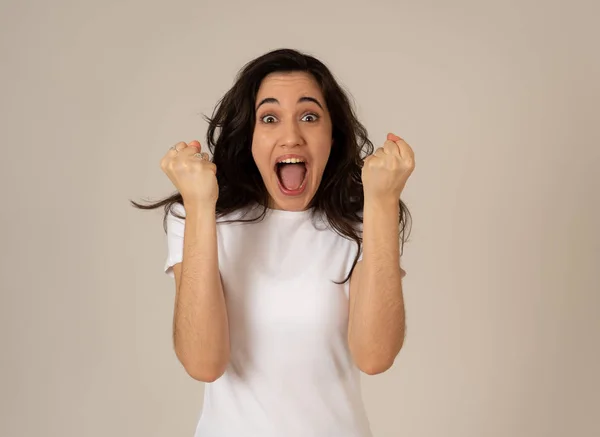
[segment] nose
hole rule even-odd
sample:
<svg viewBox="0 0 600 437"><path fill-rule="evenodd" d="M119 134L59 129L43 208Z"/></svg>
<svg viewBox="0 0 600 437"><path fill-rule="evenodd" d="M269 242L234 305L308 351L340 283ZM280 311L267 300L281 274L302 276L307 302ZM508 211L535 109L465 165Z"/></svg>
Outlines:
<svg viewBox="0 0 600 437"><path fill-rule="evenodd" d="M281 141L281 145L290 148L299 146L303 143L303 139L300 127L296 121L291 121L288 123L286 123L283 129Z"/></svg>

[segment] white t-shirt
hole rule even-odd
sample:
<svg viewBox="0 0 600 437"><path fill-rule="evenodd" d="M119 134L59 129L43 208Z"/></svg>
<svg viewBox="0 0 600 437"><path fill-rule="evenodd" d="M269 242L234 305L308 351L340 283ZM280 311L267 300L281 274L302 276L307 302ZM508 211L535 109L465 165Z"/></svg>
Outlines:
<svg viewBox="0 0 600 437"><path fill-rule="evenodd" d="M219 267L223 283L230 327L231 358L225 373L216 381L205 385L204 407L196 430L196 437L371 437L371 431L361 397L360 372L353 362L347 342L349 284L336 285L348 275L357 251L356 243L337 234L317 218L314 223L309 211L296 212L270 210L262 221L251 223L220 223L224 220L239 217L239 213L218 219L217 230ZM184 221L169 214L167 221L168 255L165 272L173 277L172 265L182 261ZM186 216L183 207L179 205L173 208L181 215Z"/></svg>

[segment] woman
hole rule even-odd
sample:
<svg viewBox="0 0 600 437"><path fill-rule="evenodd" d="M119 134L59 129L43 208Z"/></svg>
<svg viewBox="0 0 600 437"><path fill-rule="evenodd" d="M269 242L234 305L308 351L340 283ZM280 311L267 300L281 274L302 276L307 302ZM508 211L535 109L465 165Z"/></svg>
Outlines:
<svg viewBox="0 0 600 437"><path fill-rule="evenodd" d="M164 156L160 165L179 193L152 205L135 205L146 209L164 206L169 248L165 271L175 279L174 344L177 357L191 377L206 383L204 407L195 435L203 437L286 436L321 437L329 436L364 437L371 435L360 392L359 371L372 375L386 371L392 365L404 342L405 322L400 255L409 216L400 195L414 167L414 153L407 143L392 133L374 153L365 128L357 121L348 99L326 66L316 59L292 50L273 50L244 66L231 90L222 98L209 121L207 144L213 155L212 163L198 141L176 143Z"/></svg>

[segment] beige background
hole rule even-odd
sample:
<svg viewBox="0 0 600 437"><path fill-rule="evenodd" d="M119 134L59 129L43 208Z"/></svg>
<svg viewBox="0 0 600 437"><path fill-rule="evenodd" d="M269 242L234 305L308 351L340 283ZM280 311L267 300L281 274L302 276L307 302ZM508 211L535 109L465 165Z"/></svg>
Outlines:
<svg viewBox="0 0 600 437"><path fill-rule="evenodd" d="M244 62L273 48L290 47L308 51L324 60L353 95L360 115L378 145L390 129L405 137L416 151L417 167L405 194L414 217L413 237L404 254L408 339L392 371L364 379L365 397L375 436L446 437L555 437L600 435L600 341L598 268L600 259L598 175L600 134L599 6L592 1L430 1L310 2L90 1L1 1L1 169L0 436L192 436L201 405L202 385L187 377L170 347L174 284L162 272L166 248L160 212L143 213L128 206L128 199L170 194L172 187L157 165L161 156L176 141L204 140L206 125L200 115L209 113Z"/></svg>

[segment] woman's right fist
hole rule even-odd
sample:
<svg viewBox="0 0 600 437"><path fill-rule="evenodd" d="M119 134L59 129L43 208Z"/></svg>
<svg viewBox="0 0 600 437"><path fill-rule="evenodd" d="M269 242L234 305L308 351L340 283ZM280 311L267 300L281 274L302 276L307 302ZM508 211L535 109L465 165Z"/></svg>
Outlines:
<svg viewBox="0 0 600 437"><path fill-rule="evenodd" d="M169 150L163 157L160 162L161 168L178 190L186 204L204 204L208 203L215 204L218 198L218 186L216 176L216 166L208 160L208 155L201 152L201 144L197 141L193 141L188 144L184 142L180 142L173 146Z"/></svg>

